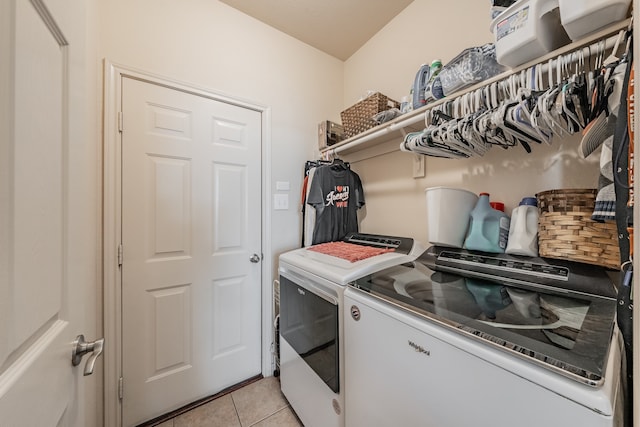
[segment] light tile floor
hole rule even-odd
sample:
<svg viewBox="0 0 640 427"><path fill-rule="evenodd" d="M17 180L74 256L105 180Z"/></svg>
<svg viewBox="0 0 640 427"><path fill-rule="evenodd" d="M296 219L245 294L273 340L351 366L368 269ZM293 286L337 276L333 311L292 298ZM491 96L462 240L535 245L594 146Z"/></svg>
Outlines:
<svg viewBox="0 0 640 427"><path fill-rule="evenodd" d="M299 427L303 426L280 391L280 384L278 378L269 377L262 379L198 407L188 412L162 423L157 427L278 427Z"/></svg>

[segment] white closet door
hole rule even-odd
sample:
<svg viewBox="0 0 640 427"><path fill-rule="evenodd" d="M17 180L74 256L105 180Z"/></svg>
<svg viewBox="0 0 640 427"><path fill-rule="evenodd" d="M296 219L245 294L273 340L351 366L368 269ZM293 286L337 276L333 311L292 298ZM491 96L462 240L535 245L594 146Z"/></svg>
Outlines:
<svg viewBox="0 0 640 427"><path fill-rule="evenodd" d="M123 265L123 335L124 425L135 424L162 414L261 373L261 113L149 82L123 78L122 238L124 254Z"/></svg>

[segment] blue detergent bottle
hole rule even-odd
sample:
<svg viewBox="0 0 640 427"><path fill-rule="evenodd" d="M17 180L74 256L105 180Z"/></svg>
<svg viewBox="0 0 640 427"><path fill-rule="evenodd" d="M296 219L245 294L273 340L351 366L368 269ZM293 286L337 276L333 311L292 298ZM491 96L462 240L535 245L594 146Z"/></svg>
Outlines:
<svg viewBox="0 0 640 427"><path fill-rule="evenodd" d="M444 97L442 90L441 82L438 76L439 73L443 68L441 60L437 59L432 61L430 68L430 76L425 89L424 99L426 104Z"/></svg>
<svg viewBox="0 0 640 427"><path fill-rule="evenodd" d="M509 235L510 219L505 213L492 208L489 199L489 193L480 193L478 201L470 214L470 223L468 232L464 244L465 249L494 253L504 253L507 245Z"/></svg>
<svg viewBox="0 0 640 427"><path fill-rule="evenodd" d="M412 106L414 110L418 109L426 105L425 96L425 90L428 82L430 78L430 65L426 64L422 64L416 75L414 80L414 84L412 90Z"/></svg>

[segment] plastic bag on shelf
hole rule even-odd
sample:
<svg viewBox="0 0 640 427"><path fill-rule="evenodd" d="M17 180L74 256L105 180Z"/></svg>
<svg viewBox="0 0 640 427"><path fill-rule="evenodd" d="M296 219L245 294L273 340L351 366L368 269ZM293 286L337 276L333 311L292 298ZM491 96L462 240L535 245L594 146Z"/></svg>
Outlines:
<svg viewBox="0 0 640 427"><path fill-rule="evenodd" d="M499 64L496 60L495 46L492 42L479 47L468 48L463 51L444 66L439 75L444 95L448 96L458 91L495 76L507 70L508 68Z"/></svg>
<svg viewBox="0 0 640 427"><path fill-rule="evenodd" d="M392 120L398 117L402 114L401 110L397 108L392 108L378 113L372 117L373 121L378 125Z"/></svg>

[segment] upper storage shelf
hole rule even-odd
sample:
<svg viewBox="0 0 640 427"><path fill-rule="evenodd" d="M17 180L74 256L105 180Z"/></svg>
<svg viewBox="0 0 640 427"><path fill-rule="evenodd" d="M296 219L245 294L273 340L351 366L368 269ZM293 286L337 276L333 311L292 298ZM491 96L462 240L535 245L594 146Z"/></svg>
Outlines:
<svg viewBox="0 0 640 427"><path fill-rule="evenodd" d="M544 56L458 92L448 97L444 98L370 129L364 132L325 149L321 150L321 154L334 154L347 155L391 141L397 141L398 149L406 134L412 132L422 131L426 126L425 121L426 113L430 110L465 94L506 79L534 66L546 64L549 60L585 47L603 39L607 40L607 49L613 47L618 32L629 27L632 19L628 19L607 27L578 41L571 43Z"/></svg>

